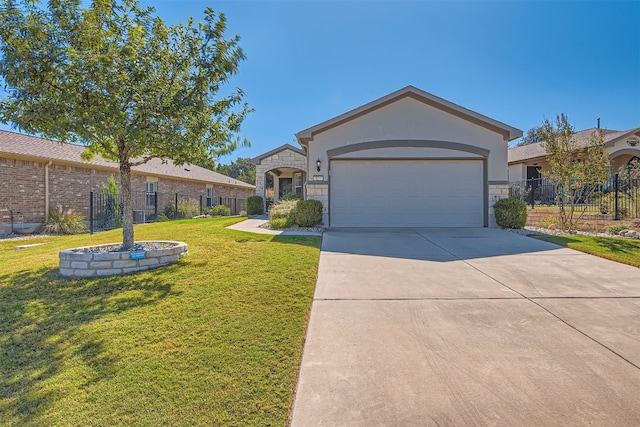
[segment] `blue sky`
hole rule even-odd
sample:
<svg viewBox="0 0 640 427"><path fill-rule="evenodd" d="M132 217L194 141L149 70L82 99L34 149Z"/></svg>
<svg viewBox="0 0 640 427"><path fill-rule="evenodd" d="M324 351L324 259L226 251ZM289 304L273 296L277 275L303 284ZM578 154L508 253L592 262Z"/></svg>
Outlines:
<svg viewBox="0 0 640 427"><path fill-rule="evenodd" d="M225 164L237 157L253 157L285 143L295 144L295 133L410 84L450 101L526 131L564 111L578 130L593 127L600 116L602 127L619 130L640 127L640 1L387 1L269 0L199 1L155 0L142 3L156 7L157 13L168 23L202 18L205 5L224 12L228 20L228 35L239 34L247 58L231 83L247 92L246 100L256 111L245 120L241 135L251 140L251 147L244 147L219 161Z"/></svg>

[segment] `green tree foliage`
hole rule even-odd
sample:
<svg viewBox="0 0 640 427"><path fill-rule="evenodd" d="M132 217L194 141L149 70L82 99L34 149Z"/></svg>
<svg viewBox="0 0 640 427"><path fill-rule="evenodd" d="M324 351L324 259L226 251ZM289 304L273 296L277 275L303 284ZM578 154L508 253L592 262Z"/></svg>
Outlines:
<svg viewBox="0 0 640 427"><path fill-rule="evenodd" d="M104 201L104 208L102 214L101 227L107 229L114 228L118 228L122 226L122 215L120 207L120 193L114 176L113 175L106 181L108 182L101 184L100 191Z"/></svg>
<svg viewBox="0 0 640 427"><path fill-rule="evenodd" d="M544 141L544 139L541 135L539 129L534 127L528 130L526 134L516 145L518 147L527 145Z"/></svg>
<svg viewBox="0 0 640 427"><path fill-rule="evenodd" d="M239 158L235 161L232 161L230 165L220 164L216 165L215 171L233 178L250 184L255 185L256 179L256 166L250 163L251 158Z"/></svg>
<svg viewBox="0 0 640 427"><path fill-rule="evenodd" d="M169 26L155 16L153 8L141 8L136 0L96 0L87 5L79 0L53 0L44 5L32 0L0 0L0 76L4 81L6 94L0 105L0 121L10 123L24 131L60 141L85 144L85 159L97 155L118 162L123 200L123 248L130 248L134 241L130 172L132 167L142 164L153 158L170 159L179 165L230 153L240 144L249 144L237 137L243 119L251 110L243 100L244 92L240 89L224 91L230 78L237 73L239 64L245 57L238 43L240 37L225 38L226 20L224 14L206 8L203 22L195 22L191 17L186 23Z"/></svg>
<svg viewBox="0 0 640 427"><path fill-rule="evenodd" d="M550 171L542 173L554 186L559 209L560 225L563 230L574 229L577 222L586 210L586 203L597 188L605 183L609 176L610 164L609 159L604 147L604 135L601 131L597 130L592 133L586 146L579 145L575 138L575 131L565 114L557 115L555 122L545 119L538 131L544 140L543 145L546 151L547 159L550 166Z"/></svg>

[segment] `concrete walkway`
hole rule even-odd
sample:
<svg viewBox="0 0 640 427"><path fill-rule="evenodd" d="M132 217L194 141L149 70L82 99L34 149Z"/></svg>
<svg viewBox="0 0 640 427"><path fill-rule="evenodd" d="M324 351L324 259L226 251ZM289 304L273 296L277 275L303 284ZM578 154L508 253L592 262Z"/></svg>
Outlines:
<svg viewBox="0 0 640 427"><path fill-rule="evenodd" d="M263 215L259 217L253 217L241 222L232 225L226 228L242 231L260 234L281 235L303 235L322 236L322 232L298 230L271 230L260 226L268 222L268 215Z"/></svg>
<svg viewBox="0 0 640 427"><path fill-rule="evenodd" d="M636 426L640 424L640 269L631 267L500 230L492 229L338 230L324 232L317 285L311 313L291 422L292 426L390 426L489 425L520 426L563 425Z"/></svg>

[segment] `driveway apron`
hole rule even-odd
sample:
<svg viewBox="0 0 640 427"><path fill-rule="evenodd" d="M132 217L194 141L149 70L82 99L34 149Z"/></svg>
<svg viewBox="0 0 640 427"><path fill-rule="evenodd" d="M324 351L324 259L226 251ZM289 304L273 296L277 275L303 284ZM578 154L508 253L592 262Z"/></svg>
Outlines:
<svg viewBox="0 0 640 427"><path fill-rule="evenodd" d="M497 229L467 229L407 229L333 230L324 233L317 284L312 307L291 422L291 426L398 426L487 425L522 426L559 425L640 426L640 269L635 268Z"/></svg>

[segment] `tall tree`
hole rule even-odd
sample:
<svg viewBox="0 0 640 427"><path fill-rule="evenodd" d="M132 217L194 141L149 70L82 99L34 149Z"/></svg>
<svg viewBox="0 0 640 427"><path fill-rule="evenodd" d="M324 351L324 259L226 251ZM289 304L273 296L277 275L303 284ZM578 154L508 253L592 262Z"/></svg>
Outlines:
<svg viewBox="0 0 640 427"><path fill-rule="evenodd" d="M586 210L586 202L599 186L603 185L609 177L610 162L604 146L604 135L599 129L592 133L586 146L579 145L575 138L575 131L565 114L559 114L554 123L546 118L538 131L544 140L543 145L551 171L541 172L554 186L559 209L560 225L563 230L574 229L577 222Z"/></svg>
<svg viewBox="0 0 640 427"><path fill-rule="evenodd" d="M516 145L518 147L527 145L544 141L544 138L541 136L539 128L535 127L528 130L526 134Z"/></svg>
<svg viewBox="0 0 640 427"><path fill-rule="evenodd" d="M155 158L170 159L179 165L230 153L240 144L249 144L237 136L243 119L251 110L243 100L244 93L241 89L229 90L226 95L220 94L231 77L237 73L239 64L245 57L238 44L239 36L225 38L226 18L208 7L204 13L204 20L196 23L190 17L185 24L169 26L155 16L153 8L141 8L136 0L95 0L85 8L80 0L51 0L44 6L36 0L0 0L0 74L8 94L0 104L0 121L10 123L28 133L34 133L63 142L77 142L85 145L85 160L97 155L119 163L123 201L123 248L128 250L134 244L131 180L131 168Z"/></svg>
<svg viewBox="0 0 640 427"><path fill-rule="evenodd" d="M228 165L224 164L218 164L215 170L220 173L231 177L250 184L255 185L256 179L256 166L250 163L251 158L239 158L232 162Z"/></svg>

